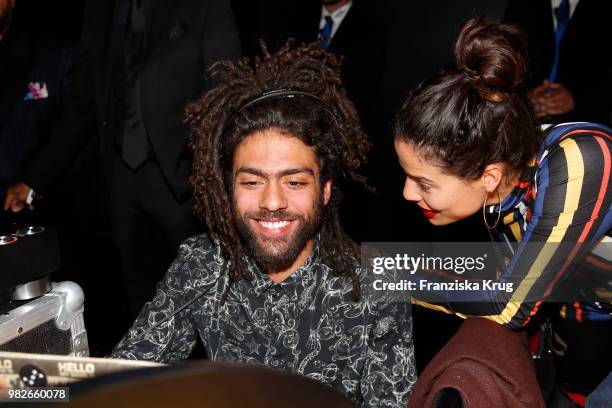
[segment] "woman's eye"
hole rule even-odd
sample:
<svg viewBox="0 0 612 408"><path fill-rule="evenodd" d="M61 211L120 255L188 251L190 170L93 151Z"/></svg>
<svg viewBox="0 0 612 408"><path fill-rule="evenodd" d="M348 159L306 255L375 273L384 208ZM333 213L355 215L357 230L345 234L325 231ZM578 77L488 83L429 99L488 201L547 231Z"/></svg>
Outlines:
<svg viewBox="0 0 612 408"><path fill-rule="evenodd" d="M429 191L431 187L429 185L421 183L419 183L419 186L424 192L428 192Z"/></svg>

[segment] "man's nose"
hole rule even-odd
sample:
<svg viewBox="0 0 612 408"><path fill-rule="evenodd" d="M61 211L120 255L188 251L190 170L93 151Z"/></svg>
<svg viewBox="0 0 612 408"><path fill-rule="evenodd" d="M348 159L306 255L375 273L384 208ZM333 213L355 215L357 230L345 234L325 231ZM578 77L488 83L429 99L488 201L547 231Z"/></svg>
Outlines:
<svg viewBox="0 0 612 408"><path fill-rule="evenodd" d="M265 209L269 211L275 211L287 208L287 199L283 191L281 186L277 183L272 182L267 184L263 191L259 204L259 208Z"/></svg>

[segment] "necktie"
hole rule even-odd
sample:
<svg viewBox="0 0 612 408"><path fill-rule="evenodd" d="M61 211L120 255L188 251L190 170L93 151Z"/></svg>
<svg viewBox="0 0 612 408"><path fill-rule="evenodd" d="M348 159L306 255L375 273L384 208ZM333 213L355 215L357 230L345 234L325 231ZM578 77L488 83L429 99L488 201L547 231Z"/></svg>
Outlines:
<svg viewBox="0 0 612 408"><path fill-rule="evenodd" d="M329 16L325 16L325 24L323 28L319 30L320 38L320 44L321 48L327 48L329 45L331 40L331 36L333 27L333 19Z"/></svg>
<svg viewBox="0 0 612 408"><path fill-rule="evenodd" d="M131 0L131 8L126 29L125 70L125 119L123 131L122 158L130 168L136 169L147 159L147 138L146 133L140 112L139 83L138 73L144 53L145 31L145 16L139 0Z"/></svg>
<svg viewBox="0 0 612 408"><path fill-rule="evenodd" d="M553 65L550 73L548 78L549 82L555 82L557 78L559 61L560 47L563 36L565 32L570 19L570 11L569 0L562 0L558 8L554 10L556 18L557 24L555 35L555 56Z"/></svg>

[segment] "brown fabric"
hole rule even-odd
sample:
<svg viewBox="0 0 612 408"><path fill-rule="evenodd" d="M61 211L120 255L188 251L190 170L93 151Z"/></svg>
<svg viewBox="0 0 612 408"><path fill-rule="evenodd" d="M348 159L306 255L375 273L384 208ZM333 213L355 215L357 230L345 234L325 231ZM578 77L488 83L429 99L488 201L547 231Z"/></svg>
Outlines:
<svg viewBox="0 0 612 408"><path fill-rule="evenodd" d="M514 332L492 321L482 318L468 318L454 336L427 366L414 387L408 408L424 408L435 407L438 392L446 388L452 388L458 391L464 403L463 407L474 408L546 408L543 400L526 346L519 333Z"/></svg>

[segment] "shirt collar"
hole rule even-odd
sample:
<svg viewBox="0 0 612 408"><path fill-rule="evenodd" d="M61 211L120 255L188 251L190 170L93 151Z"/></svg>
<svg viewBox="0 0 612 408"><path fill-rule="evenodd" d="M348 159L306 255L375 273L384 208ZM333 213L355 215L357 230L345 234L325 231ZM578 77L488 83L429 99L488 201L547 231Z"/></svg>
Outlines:
<svg viewBox="0 0 612 408"><path fill-rule="evenodd" d="M328 11L324 5L322 5L322 15L323 19L326 16L331 16L335 23L337 19L342 19L346 14L351 7L352 5L352 1L350 2L331 13Z"/></svg>
<svg viewBox="0 0 612 408"><path fill-rule="evenodd" d="M286 294L293 300L297 299L298 295L297 287L306 286L306 282L310 282L315 278L316 272L316 266L319 262L319 236L316 236L312 252L306 261L293 273L283 281L278 284ZM248 267L254 277L251 283L255 294L258 298L271 287L277 284L266 274L262 272L251 257L246 257Z"/></svg>
<svg viewBox="0 0 612 408"><path fill-rule="evenodd" d="M336 10L332 13L328 12L324 5L322 5L322 9L320 22L319 29L323 29L326 23L325 17L331 16L333 23L331 37L333 38L338 28L347 14L351 7L353 2L352 1Z"/></svg>
<svg viewBox="0 0 612 408"><path fill-rule="evenodd" d="M556 18L555 9L559 7L561 3L562 0L550 0L551 2L552 14L553 22L555 31L556 29L557 23ZM569 0L570 14L570 18L572 17L577 6L580 0Z"/></svg>

